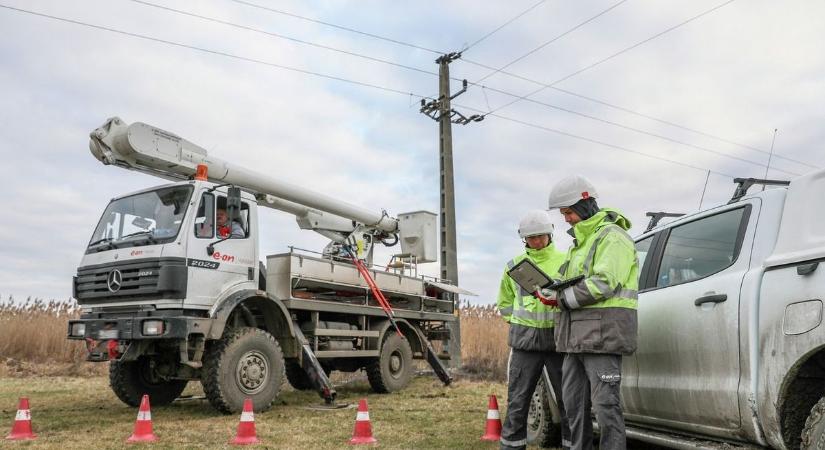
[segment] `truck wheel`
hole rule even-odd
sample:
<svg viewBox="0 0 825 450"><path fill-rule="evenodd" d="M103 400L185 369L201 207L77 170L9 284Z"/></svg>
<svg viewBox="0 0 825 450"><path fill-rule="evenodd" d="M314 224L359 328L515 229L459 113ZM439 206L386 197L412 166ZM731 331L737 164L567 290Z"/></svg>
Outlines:
<svg viewBox="0 0 825 450"><path fill-rule="evenodd" d="M825 448L825 396L814 405L807 419L801 435L801 443L800 448L803 450L809 450Z"/></svg>
<svg viewBox="0 0 825 450"><path fill-rule="evenodd" d="M151 405L156 406L167 405L177 398L183 391L187 384L187 380L162 380L153 375L150 364L150 358L142 356L135 361L111 361L109 368L109 378L111 389L120 400L130 406L136 407L140 405L141 399L144 394L149 395Z"/></svg>
<svg viewBox="0 0 825 450"><path fill-rule="evenodd" d="M245 398L252 399L254 411L258 412L268 410L279 394L284 380L284 358L281 348L273 336L261 329L246 327L230 330L227 335L212 343L204 354L201 384L208 400L213 407L226 414L241 412Z"/></svg>
<svg viewBox="0 0 825 450"><path fill-rule="evenodd" d="M550 394L549 390L542 378L537 385L530 403L530 407L527 418L527 440L529 444L536 445L542 448L561 447L560 414L554 400Z"/></svg>
<svg viewBox="0 0 825 450"><path fill-rule="evenodd" d="M409 384L413 374L412 351L408 341L392 331L388 331L382 345L379 358L369 364L366 368L369 383L373 391L377 393L385 393L394 392L404 388Z"/></svg>
<svg viewBox="0 0 825 450"><path fill-rule="evenodd" d="M286 377L292 387L297 390L313 390L314 387L307 373L296 360L287 360L285 364L285 371ZM322 367L326 375L329 377L331 370L328 366L322 364Z"/></svg>

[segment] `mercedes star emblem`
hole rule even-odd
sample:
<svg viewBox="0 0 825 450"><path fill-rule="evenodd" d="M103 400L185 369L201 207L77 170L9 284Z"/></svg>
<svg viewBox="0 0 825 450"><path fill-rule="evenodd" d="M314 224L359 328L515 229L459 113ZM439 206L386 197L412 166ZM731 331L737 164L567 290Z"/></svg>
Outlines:
<svg viewBox="0 0 825 450"><path fill-rule="evenodd" d="M115 269L109 273L107 280L108 288L112 293L119 291L122 285L122 274L119 270Z"/></svg>

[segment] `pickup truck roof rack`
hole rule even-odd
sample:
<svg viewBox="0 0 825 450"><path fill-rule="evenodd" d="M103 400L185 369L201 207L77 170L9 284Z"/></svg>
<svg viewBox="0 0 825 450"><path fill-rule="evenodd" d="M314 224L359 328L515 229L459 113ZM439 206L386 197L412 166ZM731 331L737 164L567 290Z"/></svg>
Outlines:
<svg viewBox="0 0 825 450"><path fill-rule="evenodd" d="M750 178L735 178L734 183L738 185L731 199L728 203L729 204L736 202L746 195L749 188L755 184L766 186L768 185L787 186L790 184L790 180L774 180Z"/></svg>
<svg viewBox="0 0 825 450"><path fill-rule="evenodd" d="M680 217L686 215L683 213L657 212L647 212L645 216L651 217L650 221L645 231L646 232L652 230L659 222L662 218L671 217Z"/></svg>

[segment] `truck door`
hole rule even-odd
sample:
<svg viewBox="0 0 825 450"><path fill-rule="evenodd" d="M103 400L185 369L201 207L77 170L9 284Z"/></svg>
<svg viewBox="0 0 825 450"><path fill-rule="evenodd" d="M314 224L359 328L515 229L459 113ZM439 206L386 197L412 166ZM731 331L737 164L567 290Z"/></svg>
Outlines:
<svg viewBox="0 0 825 450"><path fill-rule="evenodd" d="M746 235L752 236L754 227L749 228L753 204L735 204L711 211L705 215L664 230L657 246L647 290L640 294L638 309L639 325L638 349L635 356L638 371L629 419L667 427L724 436L727 430L736 430L741 425L737 394L740 371L739 344L739 297L742 281L749 267L750 245L744 246Z"/></svg>
<svg viewBox="0 0 825 450"><path fill-rule="evenodd" d="M227 223L222 227L218 226L218 213L226 208L226 195L214 193L203 193L194 222L194 237L187 251L189 271L189 302L210 307L227 289L242 283L250 283L254 289L257 285L253 281L256 271L256 249L251 228L254 219L248 202L242 202L241 215L235 224ZM208 246L213 243L213 253L209 255ZM228 236L229 239L217 242Z"/></svg>

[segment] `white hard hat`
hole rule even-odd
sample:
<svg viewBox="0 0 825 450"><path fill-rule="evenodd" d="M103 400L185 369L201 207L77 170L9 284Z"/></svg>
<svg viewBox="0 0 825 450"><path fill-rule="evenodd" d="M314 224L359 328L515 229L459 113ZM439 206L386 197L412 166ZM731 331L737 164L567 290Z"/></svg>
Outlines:
<svg viewBox="0 0 825 450"><path fill-rule="evenodd" d="M569 207L576 203L580 200L590 198L599 198L594 186L584 177L578 175L574 175L565 178L556 183L551 190L549 196L548 209Z"/></svg>
<svg viewBox="0 0 825 450"><path fill-rule="evenodd" d="M548 235L552 238L554 227L548 212L544 210L531 210L521 220L519 224L518 233L521 238L525 238L533 236L544 235Z"/></svg>

